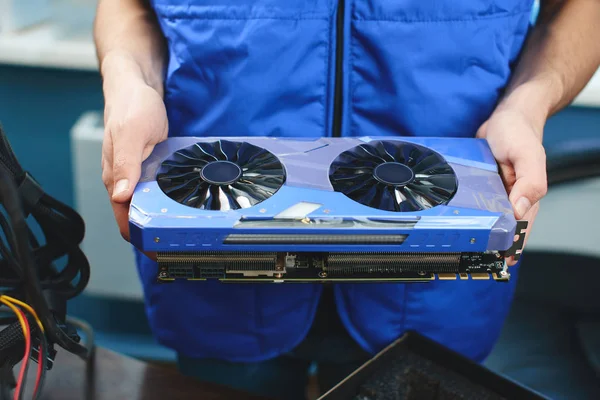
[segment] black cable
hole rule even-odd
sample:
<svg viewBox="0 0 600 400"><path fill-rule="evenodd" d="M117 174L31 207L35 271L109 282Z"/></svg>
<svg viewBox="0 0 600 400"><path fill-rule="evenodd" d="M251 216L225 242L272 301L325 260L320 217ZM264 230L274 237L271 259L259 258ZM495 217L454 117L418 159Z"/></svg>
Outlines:
<svg viewBox="0 0 600 400"><path fill-rule="evenodd" d="M61 319L66 318L66 300L79 294L85 287L89 279L89 263L79 246L84 236L85 227L81 216L71 208L46 194L32 177L21 168L6 137L0 127L0 199L6 211L10 229L4 232L10 244L14 246L14 259L4 259L5 262L16 263L15 269L19 271L25 301L35 309L46 331L49 340L68 351L85 359L88 355L88 349L80 344L58 326ZM45 236L46 242L43 246L32 249L31 242L32 233L26 222L26 213L36 220ZM53 261L67 255L67 266L57 273ZM47 298L58 304L49 304ZM78 277L78 281L73 285L72 280Z"/></svg>

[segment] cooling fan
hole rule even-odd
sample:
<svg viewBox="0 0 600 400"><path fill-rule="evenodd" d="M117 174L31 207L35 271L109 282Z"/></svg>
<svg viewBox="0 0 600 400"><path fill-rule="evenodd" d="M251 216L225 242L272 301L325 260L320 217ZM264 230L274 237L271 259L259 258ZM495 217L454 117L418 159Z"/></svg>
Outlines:
<svg viewBox="0 0 600 400"><path fill-rule="evenodd" d="M507 281L510 275L504 259L510 255L518 258L524 239L525 221L516 221L495 161L485 140L450 138L309 138L231 137L227 138L172 137L157 146L142 166L142 176L132 199L129 216L131 241L139 250L157 253L159 281L219 279L228 282L400 281L419 282L441 279L491 279Z"/></svg>
<svg viewBox="0 0 600 400"><path fill-rule="evenodd" d="M450 165L437 153L422 146L410 143L389 141L378 141L373 143L365 143L344 152L338 156L331 166L329 175L333 188L359 203L382 210L400 212L424 210L439 205L448 203L456 191L457 187L456 177Z"/></svg>
<svg viewBox="0 0 600 400"><path fill-rule="evenodd" d="M285 170L275 155L266 150L245 142L236 142L221 140L210 143L196 143L191 146L177 151L162 163L160 171L157 175L158 185L167 196L179 203L198 209L227 211L251 207L271 197L285 181Z"/></svg>

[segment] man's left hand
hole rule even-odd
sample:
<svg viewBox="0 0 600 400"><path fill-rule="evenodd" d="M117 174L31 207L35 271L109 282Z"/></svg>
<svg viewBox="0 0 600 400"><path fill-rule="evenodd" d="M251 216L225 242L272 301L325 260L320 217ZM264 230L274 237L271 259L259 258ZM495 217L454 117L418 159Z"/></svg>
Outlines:
<svg viewBox="0 0 600 400"><path fill-rule="evenodd" d="M504 107L496 110L488 120L482 125L477 133L477 137L486 138L493 153L499 165L499 169L515 213L515 218L528 221L527 236L531 232L531 228L539 208L539 201L547 193L546 154L542 144L543 128L543 122L530 118L521 110L514 108ZM512 257L508 261L508 265L513 265L517 262Z"/></svg>

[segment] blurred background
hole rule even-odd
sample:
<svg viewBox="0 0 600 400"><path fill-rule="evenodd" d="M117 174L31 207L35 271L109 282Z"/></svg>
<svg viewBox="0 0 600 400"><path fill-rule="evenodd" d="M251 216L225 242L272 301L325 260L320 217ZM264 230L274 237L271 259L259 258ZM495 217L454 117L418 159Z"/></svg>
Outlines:
<svg viewBox="0 0 600 400"><path fill-rule="evenodd" d="M52 196L76 208L86 220L87 232L84 248L92 267L92 278L84 294L70 303L70 314L84 318L95 328L99 345L142 359L163 363L173 362L175 355L154 342L143 311L142 294L130 248L119 236L101 180L100 159L103 101L92 36L96 0L0 0L0 119L20 161ZM596 210L600 202L600 71L571 106L549 120L545 133L545 145L548 153L550 190L543 202L521 269L517 297L504 332L487 365L555 398L564 397L566 393L588 396L600 379L600 284L597 277L600 267L600 213Z"/></svg>

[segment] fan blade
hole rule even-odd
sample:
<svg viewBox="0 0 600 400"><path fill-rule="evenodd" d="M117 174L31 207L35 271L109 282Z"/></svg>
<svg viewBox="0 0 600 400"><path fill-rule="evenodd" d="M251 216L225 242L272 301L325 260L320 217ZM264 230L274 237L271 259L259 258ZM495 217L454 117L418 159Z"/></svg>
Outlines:
<svg viewBox="0 0 600 400"><path fill-rule="evenodd" d="M358 170L354 173L350 172L351 173L345 173L339 170L331 174L331 179L341 182L346 181L359 181L365 178L364 174L368 177L373 177L373 169L362 169L362 170Z"/></svg>
<svg viewBox="0 0 600 400"><path fill-rule="evenodd" d="M425 198L431 203L436 205L441 204L448 200L451 194L442 188L438 188L434 186L427 186L421 183L416 182L412 182L407 186L412 190Z"/></svg>
<svg viewBox="0 0 600 400"><path fill-rule="evenodd" d="M403 146L402 155L403 153L404 159L404 164L410 167L413 167L417 161L421 156L421 151L416 147L408 144Z"/></svg>
<svg viewBox="0 0 600 400"><path fill-rule="evenodd" d="M258 158L266 156L274 156L264 149L258 147L250 144L245 141L241 146L238 151L238 163L241 167L245 167L252 163Z"/></svg>
<svg viewBox="0 0 600 400"><path fill-rule="evenodd" d="M340 174L345 175L351 174L353 176L364 174L372 175L376 164L372 164L373 166L362 165L352 166L336 162L331 165L330 170L330 175Z"/></svg>
<svg viewBox="0 0 600 400"><path fill-rule="evenodd" d="M381 163L386 161L386 160L377 154L377 149L374 147L370 145L366 144L361 144L363 145L359 145L356 149L358 150L359 149L363 151L361 152L364 152L366 157L370 157L372 159L376 160Z"/></svg>
<svg viewBox="0 0 600 400"><path fill-rule="evenodd" d="M221 206L220 200L219 197L219 187L217 186L210 186L206 200L204 202L204 209L211 210L220 210Z"/></svg>
<svg viewBox="0 0 600 400"><path fill-rule="evenodd" d="M406 204L410 204L412 211L418 211L428 209L434 206L433 204L429 203L429 201L419 194L409 188L406 186L400 189L402 193L403 193L407 200Z"/></svg>
<svg viewBox="0 0 600 400"><path fill-rule="evenodd" d="M191 201L197 194L200 188L200 186L199 185L195 185L192 187L186 192L179 196L172 197L172 199L180 203L188 206Z"/></svg>
<svg viewBox="0 0 600 400"><path fill-rule="evenodd" d="M256 205L260 201L249 194L232 186L231 185L228 189L241 207L245 208Z"/></svg>
<svg viewBox="0 0 600 400"><path fill-rule="evenodd" d="M262 162L256 162L248 163L241 166L243 170L278 171L282 175L284 175L283 167L276 157L269 155L269 157L264 159Z"/></svg>
<svg viewBox="0 0 600 400"><path fill-rule="evenodd" d="M173 174L167 173L162 173L157 176L157 180L167 180L184 178L188 175L189 179L193 178L198 175L198 171L189 171L187 172Z"/></svg>
<svg viewBox="0 0 600 400"><path fill-rule="evenodd" d="M367 186L368 190L359 194L356 199L359 202L365 205L372 207L377 207L378 184Z"/></svg>
<svg viewBox="0 0 600 400"><path fill-rule="evenodd" d="M174 160L165 160L162 164L161 163L162 167L167 167L185 169L196 168L207 163L203 160L201 160L197 162L191 163L185 163L187 164L180 163Z"/></svg>
<svg viewBox="0 0 600 400"><path fill-rule="evenodd" d="M456 190L457 185L455 176L452 174L441 174L437 175L419 174L415 174L415 182L423 183L438 187L443 189L450 193Z"/></svg>
<svg viewBox="0 0 600 400"><path fill-rule="evenodd" d="M393 189L393 194L397 208L398 211L406 211L408 210L404 210L404 202L408 201L407 200L407 197L403 194L400 187L397 187Z"/></svg>
<svg viewBox="0 0 600 400"><path fill-rule="evenodd" d="M219 140L213 144L213 150L215 154L215 156L221 160L225 160L229 161L229 159L227 155L224 151L222 146L222 142L223 141Z"/></svg>
<svg viewBox="0 0 600 400"><path fill-rule="evenodd" d="M208 162L204 156L192 153L191 151L187 149L183 149L175 152L174 155L177 156L181 157L189 161L193 161L192 162L193 165L200 164L202 165ZM187 165L190 166L189 162Z"/></svg>
<svg viewBox="0 0 600 400"><path fill-rule="evenodd" d="M235 188L254 198L258 202L265 200L271 196L273 192L268 192L254 184L249 182L238 181L231 186Z"/></svg>
<svg viewBox="0 0 600 400"><path fill-rule="evenodd" d="M356 182L352 182L351 186L343 188L343 193L349 196L355 195L359 195L370 188L371 186L375 186L377 183L374 178L370 177L371 178Z"/></svg>
<svg viewBox="0 0 600 400"><path fill-rule="evenodd" d="M349 168L356 167L367 167L374 168L382 162L378 160L369 159L361 156L360 155L350 151L348 151L338 156L338 159L332 163L332 166L345 167Z"/></svg>
<svg viewBox="0 0 600 400"><path fill-rule="evenodd" d="M283 182L283 178L280 176L263 176L259 175L251 176L253 175L248 176L244 172L243 180L251 183L263 186L268 188L277 190L281 186Z"/></svg>
<svg viewBox="0 0 600 400"><path fill-rule="evenodd" d="M249 160L241 166L245 169L249 169L258 168L262 167L263 165L267 165L275 160L272 154L265 151L262 151L251 156L250 156Z"/></svg>
<svg viewBox="0 0 600 400"><path fill-rule="evenodd" d="M212 155L212 150L210 144L206 143L196 143L194 147L194 151L195 150L197 154L201 155L203 158L206 157L208 158L208 162L212 161L216 161L220 160L213 154Z"/></svg>
<svg viewBox="0 0 600 400"><path fill-rule="evenodd" d="M197 178L194 178L183 182L174 186L166 186L168 187L162 189L165 193L165 194L169 195L174 192L182 189L186 187L191 184L195 184L195 181L199 179L199 175Z"/></svg>
<svg viewBox="0 0 600 400"><path fill-rule="evenodd" d="M225 198L229 204L229 209L234 209L232 210L244 208L238 201L229 186L222 186L221 189L225 197Z"/></svg>
<svg viewBox="0 0 600 400"><path fill-rule="evenodd" d="M237 155L238 149L239 149L241 145L242 144L238 142L234 142L227 140L221 140L219 141L221 149L221 150L224 155L226 155L228 161L235 162L238 160Z"/></svg>
<svg viewBox="0 0 600 400"><path fill-rule="evenodd" d="M383 185L379 185L382 187L381 197L379 202L380 206L379 208L383 210L394 211L398 211L398 204L392 193L391 193L394 189L391 187Z"/></svg>
<svg viewBox="0 0 600 400"><path fill-rule="evenodd" d="M380 141L375 144L375 148L376 148L378 153L377 154L387 162L394 162L395 158L390 154L386 148L385 143Z"/></svg>
<svg viewBox="0 0 600 400"><path fill-rule="evenodd" d="M198 186L198 191L197 196L194 197L189 200L190 206L197 208L203 208L203 205L206 200L209 193L210 184L206 182L201 182Z"/></svg>
<svg viewBox="0 0 600 400"><path fill-rule="evenodd" d="M436 168L443 167L447 164L442 159L434 153L430 153L418 159L413 167L414 173L426 173Z"/></svg>

